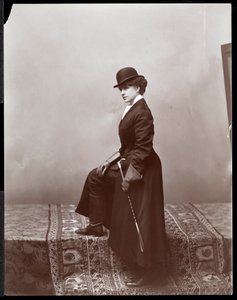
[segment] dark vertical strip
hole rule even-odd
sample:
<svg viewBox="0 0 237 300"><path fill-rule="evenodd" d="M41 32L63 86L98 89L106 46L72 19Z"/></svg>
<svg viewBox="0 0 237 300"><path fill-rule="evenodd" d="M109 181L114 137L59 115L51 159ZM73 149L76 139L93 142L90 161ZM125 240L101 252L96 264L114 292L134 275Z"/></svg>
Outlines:
<svg viewBox="0 0 237 300"><path fill-rule="evenodd" d="M57 206L57 214L58 224L56 240L57 246L58 265L58 278L61 282L64 276L63 255L63 250L61 236L62 238L62 217L61 206L59 203Z"/></svg>
<svg viewBox="0 0 237 300"><path fill-rule="evenodd" d="M52 266L50 256L50 252L49 245L50 237L51 221L51 204L48 204L48 227L46 235L46 245L48 256L48 263L51 276L50 274L49 278L50 276L51 285L52 287L48 290L51 291L52 291L52 296L53 295L57 294L55 293L55 289L53 276L52 271ZM51 294L51 293L49 294L50 296Z"/></svg>
<svg viewBox="0 0 237 300"><path fill-rule="evenodd" d="M0 120L1 123L0 128L0 137L1 141L0 152L0 168L1 172L0 181L0 295L1 297L4 293L4 125L3 110L4 112L3 105L3 29L4 19L3 21L4 16L3 11L4 7L3 6L3 1L5 0L0 0L0 115L1 113Z"/></svg>
<svg viewBox="0 0 237 300"><path fill-rule="evenodd" d="M48 246L49 233L51 225L51 206L52 205L48 204L48 227L46 235L46 240Z"/></svg>
<svg viewBox="0 0 237 300"><path fill-rule="evenodd" d="M0 228L0 297L3 296L4 292L4 226L3 228L4 222L4 202L3 191L0 191L0 223L1 221Z"/></svg>
<svg viewBox="0 0 237 300"><path fill-rule="evenodd" d="M1 38L0 45L0 104L2 107L4 94L3 91L3 56L3 38L4 20L4 0L0 0L0 24L1 22L0 31L0 40ZM2 122L2 119L1 120Z"/></svg>

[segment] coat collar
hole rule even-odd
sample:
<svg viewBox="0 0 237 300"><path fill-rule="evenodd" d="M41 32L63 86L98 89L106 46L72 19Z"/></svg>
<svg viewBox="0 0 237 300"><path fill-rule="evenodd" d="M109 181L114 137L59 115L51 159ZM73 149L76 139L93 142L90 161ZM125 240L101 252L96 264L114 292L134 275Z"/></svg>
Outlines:
<svg viewBox="0 0 237 300"><path fill-rule="evenodd" d="M125 118L126 120L126 118L136 107L145 102L145 99L144 98L140 98L142 99L138 99L140 100L136 102L129 110L125 115L123 118L122 120L121 118L120 125Z"/></svg>

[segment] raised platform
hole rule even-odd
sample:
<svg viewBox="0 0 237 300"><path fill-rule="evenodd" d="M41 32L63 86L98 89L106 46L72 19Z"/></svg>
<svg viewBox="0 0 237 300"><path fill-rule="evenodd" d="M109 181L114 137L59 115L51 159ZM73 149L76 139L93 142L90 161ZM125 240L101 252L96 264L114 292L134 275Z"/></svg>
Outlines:
<svg viewBox="0 0 237 300"><path fill-rule="evenodd" d="M5 205L5 295L157 295L205 295L214 294L219 295L232 294L231 270L232 222L232 216L231 205L222 203L208 204L166 204L165 209L166 228L169 247L167 255L170 274L167 284L163 286L152 286L132 289L126 287L124 280L129 276L129 272L123 263L107 245L107 235L100 238L75 235L75 230L87 224L88 219L75 213L75 205L50 205L32 204Z"/></svg>

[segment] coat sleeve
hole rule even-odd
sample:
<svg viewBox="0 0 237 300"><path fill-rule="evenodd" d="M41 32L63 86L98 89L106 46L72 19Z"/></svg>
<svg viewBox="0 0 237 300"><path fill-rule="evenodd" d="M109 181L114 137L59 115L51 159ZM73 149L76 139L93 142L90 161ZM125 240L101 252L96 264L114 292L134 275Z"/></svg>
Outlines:
<svg viewBox="0 0 237 300"><path fill-rule="evenodd" d="M135 140L134 149L131 158L130 163L135 170L141 175L143 174L146 162L145 163L146 158L150 155L153 148L153 144L154 128L153 119L152 115L150 111L141 111L135 116L134 121L134 126ZM128 171L125 177L131 177L131 174L129 173L129 169L128 167Z"/></svg>

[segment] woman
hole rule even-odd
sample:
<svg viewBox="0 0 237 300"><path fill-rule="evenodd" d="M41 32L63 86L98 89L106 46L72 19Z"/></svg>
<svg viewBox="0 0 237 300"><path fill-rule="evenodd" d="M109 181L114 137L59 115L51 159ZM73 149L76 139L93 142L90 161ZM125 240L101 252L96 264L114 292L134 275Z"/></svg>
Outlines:
<svg viewBox="0 0 237 300"><path fill-rule="evenodd" d="M124 100L127 105L119 125L119 132L121 147L118 152L108 159L100 166L89 173L76 212L89 217L90 223L88 227L77 230L78 234L94 235L99 236L103 235L103 225L110 229L108 244L134 271L135 278L126 284L130 286L140 286L150 283L164 274L165 270L166 237L165 232L162 173L160 160L153 148L154 127L152 114L143 96L146 90L147 82L143 75L139 75L133 67L127 67L118 71L116 75L117 83L114 87L118 87Z"/></svg>

